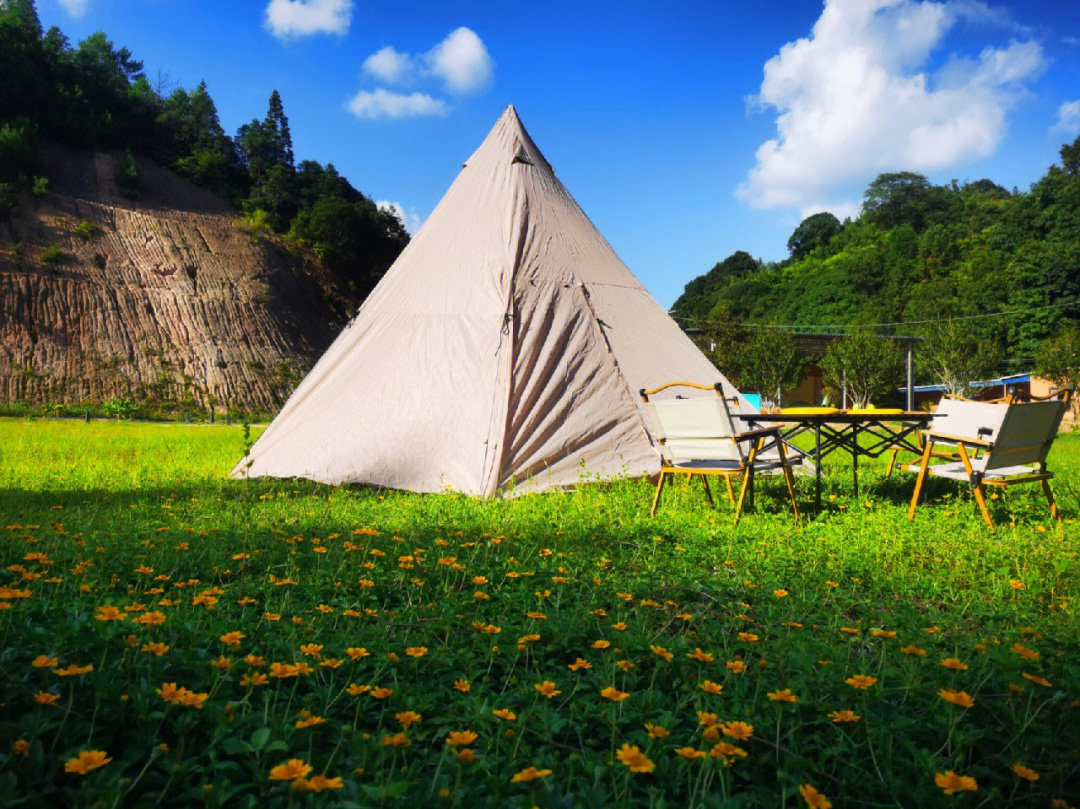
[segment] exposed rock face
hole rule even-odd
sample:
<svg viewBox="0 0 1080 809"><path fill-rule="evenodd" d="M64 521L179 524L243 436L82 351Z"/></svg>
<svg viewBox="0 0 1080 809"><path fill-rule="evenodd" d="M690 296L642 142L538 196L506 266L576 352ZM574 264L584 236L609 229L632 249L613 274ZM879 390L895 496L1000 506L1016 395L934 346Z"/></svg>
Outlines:
<svg viewBox="0 0 1080 809"><path fill-rule="evenodd" d="M116 398L165 403L195 400L199 405L267 412L276 409L345 323L331 279L316 260L289 249L272 235L243 232L237 213L223 201L157 165L139 159L141 182L137 199L124 198L115 184L115 157L54 150L47 157L51 193L40 199L23 195L7 222L0 220L0 401L101 402Z"/></svg>

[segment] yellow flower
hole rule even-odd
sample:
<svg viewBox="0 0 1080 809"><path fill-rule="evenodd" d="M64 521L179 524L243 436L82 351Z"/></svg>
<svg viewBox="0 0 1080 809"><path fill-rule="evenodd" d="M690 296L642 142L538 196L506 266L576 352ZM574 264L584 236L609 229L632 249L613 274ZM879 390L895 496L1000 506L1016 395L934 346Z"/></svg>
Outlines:
<svg viewBox="0 0 1080 809"><path fill-rule="evenodd" d="M710 694L717 695L721 693L723 689L723 685L713 682L709 680L705 680L701 685L701 689Z"/></svg>
<svg viewBox="0 0 1080 809"><path fill-rule="evenodd" d="M630 769L631 772L640 773L651 773L655 768L655 763L648 758L638 747L627 744L623 745L616 754L616 758Z"/></svg>
<svg viewBox="0 0 1080 809"><path fill-rule="evenodd" d="M467 746L473 743L478 737L477 733L471 730L463 731L451 731L446 738L446 743L452 746Z"/></svg>
<svg viewBox="0 0 1080 809"><path fill-rule="evenodd" d="M58 659L43 654L38 656L31 662L31 666L37 668L43 668L54 667L58 665Z"/></svg>
<svg viewBox="0 0 1080 809"><path fill-rule="evenodd" d="M166 621L166 616L159 611L151 611L140 615L132 620L142 626L147 627L160 625Z"/></svg>
<svg viewBox="0 0 1080 809"><path fill-rule="evenodd" d="M552 770L548 769L538 769L534 766L530 766L515 774L511 779L511 783L518 782L528 782L551 775Z"/></svg>
<svg viewBox="0 0 1080 809"><path fill-rule="evenodd" d="M65 772L74 773L85 775L90 772L103 766L113 760L105 751L95 750L90 751L82 751L75 757L68 760L65 764Z"/></svg>
<svg viewBox="0 0 1080 809"><path fill-rule="evenodd" d="M739 632L738 635L739 640L743 642L752 643L759 641L759 636L753 633L743 632Z"/></svg>
<svg viewBox="0 0 1080 809"><path fill-rule="evenodd" d="M468 680L464 679L456 679L452 687L462 693L467 693L471 690L471 686Z"/></svg>
<svg viewBox="0 0 1080 809"><path fill-rule="evenodd" d="M346 649L346 653L351 660L360 659L371 655L365 648L361 647L351 647Z"/></svg>
<svg viewBox="0 0 1080 809"><path fill-rule="evenodd" d="M220 636L219 641L225 644L233 646L239 645L241 640L247 636L243 632L235 631L230 631Z"/></svg>
<svg viewBox="0 0 1080 809"><path fill-rule="evenodd" d="M702 662L710 663L714 661L713 655L705 652L699 648L695 648L693 652L686 654L687 658L698 660Z"/></svg>
<svg viewBox="0 0 1080 809"><path fill-rule="evenodd" d="M232 664L232 660L222 655L215 659L210 661L210 665L221 670L228 670Z"/></svg>
<svg viewBox="0 0 1080 809"><path fill-rule="evenodd" d="M1025 659L1036 660L1040 659L1040 653L1025 646L1019 643L1015 643L1010 649L1011 651Z"/></svg>
<svg viewBox="0 0 1080 809"><path fill-rule="evenodd" d="M328 778L322 774L316 775L309 779L301 778L295 779L292 783L293 788L299 791L309 792L320 792L325 789L338 789L343 788L343 782L341 777Z"/></svg>
<svg viewBox="0 0 1080 809"><path fill-rule="evenodd" d="M735 745L725 742L719 742L713 746L710 752L710 756L714 758L723 758L727 759L737 757L745 758L748 754L744 749Z"/></svg>
<svg viewBox="0 0 1080 809"><path fill-rule="evenodd" d="M555 683L548 681L543 681L543 682L535 684L534 687L538 692L547 698L550 699L562 693L561 691L556 689Z"/></svg>
<svg viewBox="0 0 1080 809"><path fill-rule="evenodd" d="M298 676L299 672L297 666L292 664L277 662L272 662L270 666L270 676L276 678L286 678Z"/></svg>
<svg viewBox="0 0 1080 809"><path fill-rule="evenodd" d="M867 689L876 683L879 678L867 675L854 675L845 680L846 683L857 689Z"/></svg>
<svg viewBox="0 0 1080 809"><path fill-rule="evenodd" d="M1018 762L1011 765L1011 768L1018 777L1032 782L1038 780L1040 776L1036 771Z"/></svg>
<svg viewBox="0 0 1080 809"><path fill-rule="evenodd" d="M381 739L381 743L385 746L398 747L407 746L411 743L404 733L400 732L392 735L385 736Z"/></svg>
<svg viewBox="0 0 1080 809"><path fill-rule="evenodd" d="M726 663L726 666L732 673L737 674L741 673L745 670L746 666L745 662L741 660L734 660Z"/></svg>
<svg viewBox="0 0 1080 809"><path fill-rule="evenodd" d="M600 639L592 642L592 648L599 649L608 649L611 645L610 641Z"/></svg>
<svg viewBox="0 0 1080 809"><path fill-rule="evenodd" d="M568 664L568 668L575 672L582 669L588 669L592 667L591 663L583 658L579 657L572 663Z"/></svg>
<svg viewBox="0 0 1080 809"><path fill-rule="evenodd" d="M754 730L754 726L741 721L731 721L721 725L720 728L724 735L741 740L745 740L752 737Z"/></svg>
<svg viewBox="0 0 1080 809"><path fill-rule="evenodd" d="M1016 579L1010 579L1009 583L1012 589L1019 590L1024 588L1023 581Z"/></svg>
<svg viewBox="0 0 1080 809"><path fill-rule="evenodd" d="M1024 672L1020 674L1026 679L1034 683L1043 687L1051 687L1051 683L1047 680L1041 677Z"/></svg>
<svg viewBox="0 0 1080 809"><path fill-rule="evenodd" d="M811 785L809 783L805 783L800 786L799 792L810 809L831 809L832 805L828 799Z"/></svg>
<svg viewBox="0 0 1080 809"><path fill-rule="evenodd" d="M345 690L351 695L356 696L369 692L372 688L367 685L350 684Z"/></svg>
<svg viewBox="0 0 1080 809"><path fill-rule="evenodd" d="M143 651L160 657L169 651L170 646L166 644L157 642L148 643L142 644L141 649Z"/></svg>
<svg viewBox="0 0 1080 809"><path fill-rule="evenodd" d="M612 625L611 627L617 631L625 631L628 625L624 622L620 621Z"/></svg>
<svg viewBox="0 0 1080 809"><path fill-rule="evenodd" d="M311 644L301 644L300 649L301 653L308 657L319 658L323 649L323 644L309 643Z"/></svg>
<svg viewBox="0 0 1080 809"><path fill-rule="evenodd" d="M464 764L472 764L476 759L475 752L469 748L462 748L455 751L455 754L459 761Z"/></svg>
<svg viewBox="0 0 1080 809"><path fill-rule="evenodd" d="M674 752L678 755L690 760L695 759L705 758L707 754L703 751L698 750L689 746L677 748Z"/></svg>
<svg viewBox="0 0 1080 809"><path fill-rule="evenodd" d="M181 700L182 704L188 707L193 707L197 709L201 709L208 698L209 693L195 693L182 688Z"/></svg>
<svg viewBox="0 0 1080 809"><path fill-rule="evenodd" d="M875 637L880 637L890 639L896 637L897 633L894 631L879 629L871 629L871 635Z"/></svg>
<svg viewBox="0 0 1080 809"><path fill-rule="evenodd" d="M631 695L627 692L618 691L614 686L608 686L600 691L601 696L611 701L616 702L626 699Z"/></svg>
<svg viewBox="0 0 1080 809"><path fill-rule="evenodd" d="M657 645L651 645L650 650L651 652L669 662L673 659L673 654L664 647Z"/></svg>
<svg viewBox="0 0 1080 809"><path fill-rule="evenodd" d="M277 765L270 770L269 775L270 780L282 780L293 781L305 777L312 771L313 767L302 760L294 758L282 764Z"/></svg>
<svg viewBox="0 0 1080 809"><path fill-rule="evenodd" d="M380 700L389 698L393 693L393 689L382 687L376 687L371 690L371 696L376 699L380 699Z"/></svg>
<svg viewBox="0 0 1080 809"><path fill-rule="evenodd" d="M778 598L784 598L789 594L787 590L782 588L778 588L780 589L774 590L774 596Z"/></svg>
<svg viewBox="0 0 1080 809"><path fill-rule="evenodd" d="M963 671L968 670L968 666L956 658L946 658L941 661L942 666L955 671Z"/></svg>
<svg viewBox="0 0 1080 809"><path fill-rule="evenodd" d="M942 689L937 692L937 695L948 702L968 709L974 705L974 701L969 694L964 691L956 691L952 689Z"/></svg>
<svg viewBox="0 0 1080 809"><path fill-rule="evenodd" d="M416 647L410 647L406 649L406 654L411 657L418 658L422 657L427 654L428 650L427 647L420 646Z"/></svg>
<svg viewBox="0 0 1080 809"><path fill-rule="evenodd" d="M52 671L58 676L72 676L86 674L93 670L93 664L88 664L85 666L79 666L75 664L70 664L63 669L57 668Z"/></svg>
<svg viewBox="0 0 1080 809"><path fill-rule="evenodd" d="M51 692L40 691L35 693L34 698L38 704L47 705L53 705L57 703L59 699L59 695Z"/></svg>
<svg viewBox="0 0 1080 809"><path fill-rule="evenodd" d="M114 606L110 605L98 606L95 619L99 621L121 621L125 620L127 616Z"/></svg>
<svg viewBox="0 0 1080 809"><path fill-rule="evenodd" d="M175 682L162 683L162 687L155 691L166 701L172 704L179 704L182 697L182 692L187 689L179 688Z"/></svg>
<svg viewBox="0 0 1080 809"><path fill-rule="evenodd" d="M25 757L28 755L29 743L26 739L18 739L12 743L12 750L14 755L19 755Z"/></svg>
<svg viewBox="0 0 1080 809"><path fill-rule="evenodd" d="M790 689L785 688L774 692L768 692L767 696L770 701L797 702L799 698L792 693Z"/></svg>
<svg viewBox="0 0 1080 809"><path fill-rule="evenodd" d="M914 645L907 645L899 649L903 654L924 657L926 656L926 651Z"/></svg>
<svg viewBox="0 0 1080 809"><path fill-rule="evenodd" d="M950 770L943 773L935 773L935 784L943 789L946 794L950 795L958 792L967 791L977 791L977 785L976 779L966 776L961 776Z"/></svg>
<svg viewBox="0 0 1080 809"><path fill-rule="evenodd" d="M644 726L649 734L650 738L657 739L666 737L671 734L667 729L661 726L646 722Z"/></svg>
<svg viewBox="0 0 1080 809"><path fill-rule="evenodd" d="M835 710L828 714L834 723L854 723L860 721L861 717L850 710Z"/></svg>
<svg viewBox="0 0 1080 809"><path fill-rule="evenodd" d="M268 677L264 674L257 672L249 674L246 674L241 677L239 683L242 686L260 686L268 684Z"/></svg>

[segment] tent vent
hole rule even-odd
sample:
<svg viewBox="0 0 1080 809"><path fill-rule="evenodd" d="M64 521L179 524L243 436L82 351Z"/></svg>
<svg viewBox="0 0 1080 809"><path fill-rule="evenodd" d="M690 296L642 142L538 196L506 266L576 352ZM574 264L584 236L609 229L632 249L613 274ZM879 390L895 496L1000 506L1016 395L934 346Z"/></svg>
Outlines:
<svg viewBox="0 0 1080 809"><path fill-rule="evenodd" d="M512 164L520 163L528 165L533 165L532 161L528 157L523 145L519 144L515 154L511 162Z"/></svg>

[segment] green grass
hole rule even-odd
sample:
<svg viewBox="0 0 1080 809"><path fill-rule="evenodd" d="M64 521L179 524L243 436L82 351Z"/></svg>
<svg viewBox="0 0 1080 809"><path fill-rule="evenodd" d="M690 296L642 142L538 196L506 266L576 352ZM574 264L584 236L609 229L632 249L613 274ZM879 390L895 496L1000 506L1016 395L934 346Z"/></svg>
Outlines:
<svg viewBox="0 0 1080 809"><path fill-rule="evenodd" d="M231 481L225 476L245 447L241 427L28 421L0 419L0 604L0 788L8 806L426 806L806 806L799 789L808 784L840 806L1047 806L1080 796L1080 633L1077 626L1080 436L1061 436L1049 460L1065 524L1052 523L1037 487L1018 487L992 503L998 531L987 533L968 492L934 480L912 523L905 518L913 477L882 481L883 463L861 465L858 499L842 459L827 466L824 512L795 524L777 481L761 482L755 511L733 529L730 505L709 511L697 485L672 487L656 520L647 517L652 488L640 479L496 501L321 486L302 481ZM977 791L947 795L934 778L950 771L976 780ZM65 763L96 749L112 760L85 774L65 772ZM292 758L313 767L305 781L274 780ZM299 790L320 773L341 783L313 797ZM477 734L461 759L446 737L466 729ZM938 696L943 689L966 692L975 703L965 709ZM654 765L652 772L631 771L630 747ZM754 726L746 740L724 735L733 721ZM798 480L800 504L811 506L813 480ZM531 781L511 781L529 766L551 773ZM836 723L830 711L857 713L859 722ZM858 674L877 679L863 690L846 682ZM1039 773L1033 782L1017 775L1015 763ZM547 698L536 687L547 680L559 693ZM58 675L70 665L94 667L81 674Z"/></svg>

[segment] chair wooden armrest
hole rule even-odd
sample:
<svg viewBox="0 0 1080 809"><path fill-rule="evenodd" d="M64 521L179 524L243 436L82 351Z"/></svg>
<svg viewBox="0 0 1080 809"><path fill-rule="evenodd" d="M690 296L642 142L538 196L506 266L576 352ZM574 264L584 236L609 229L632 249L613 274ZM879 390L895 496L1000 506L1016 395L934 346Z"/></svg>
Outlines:
<svg viewBox="0 0 1080 809"><path fill-rule="evenodd" d="M730 437L737 441L743 441L770 435L778 435L780 430L779 426L761 428L737 433Z"/></svg>
<svg viewBox="0 0 1080 809"><path fill-rule="evenodd" d="M979 439L973 438L969 436L959 436L930 431L923 434L924 442L932 442L938 440L978 447L987 448L991 448L994 443Z"/></svg>

